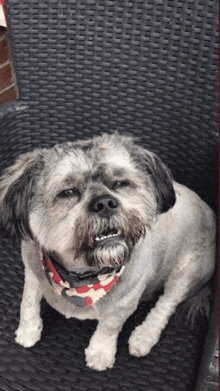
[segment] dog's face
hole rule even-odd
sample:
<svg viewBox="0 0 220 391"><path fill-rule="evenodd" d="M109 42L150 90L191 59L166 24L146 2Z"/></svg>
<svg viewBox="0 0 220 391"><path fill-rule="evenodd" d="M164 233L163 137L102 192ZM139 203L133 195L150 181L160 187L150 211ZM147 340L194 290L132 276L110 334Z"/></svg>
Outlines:
<svg viewBox="0 0 220 391"><path fill-rule="evenodd" d="M74 265L86 265L92 268L98 269L104 266L112 266L121 265L128 261L134 247L151 226L157 215L165 212L175 204L175 196L170 175L167 169L156 156L135 144L132 139L116 134L110 136L106 135L87 141L57 145L52 149L38 150L22 156L2 177L0 183L0 222L1 230L7 234L20 235L34 239L38 243L41 250L56 258L70 269L74 271Z"/></svg>

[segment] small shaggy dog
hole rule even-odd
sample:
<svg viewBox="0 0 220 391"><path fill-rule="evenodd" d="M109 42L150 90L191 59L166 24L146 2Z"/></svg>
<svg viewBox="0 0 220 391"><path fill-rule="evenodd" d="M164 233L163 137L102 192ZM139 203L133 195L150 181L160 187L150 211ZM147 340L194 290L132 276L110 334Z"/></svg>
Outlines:
<svg viewBox="0 0 220 391"><path fill-rule="evenodd" d="M25 347L31 347L40 339L42 328L40 313L40 302L43 296L50 305L68 318L73 317L80 319L98 319L98 326L85 352L87 365L99 371L112 367L114 363L118 336L126 319L134 312L141 298L149 298L156 291L163 287L163 292L143 323L134 330L129 339L129 349L131 354L137 357L147 355L160 338L161 333L178 304L198 291L210 278L214 270L215 246L215 219L212 211L194 192L172 180L169 171L157 156L137 145L131 137L116 135L103 135L90 140L58 145L51 149L39 149L20 156L12 167L8 168L0 180L0 228L7 236L22 237L22 256L25 268L25 282L20 317L20 323L16 333L16 342Z"/></svg>

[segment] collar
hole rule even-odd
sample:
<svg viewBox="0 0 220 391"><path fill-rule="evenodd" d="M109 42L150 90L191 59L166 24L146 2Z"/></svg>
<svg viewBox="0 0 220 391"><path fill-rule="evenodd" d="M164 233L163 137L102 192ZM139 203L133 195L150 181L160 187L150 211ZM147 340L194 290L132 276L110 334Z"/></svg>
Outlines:
<svg viewBox="0 0 220 391"><path fill-rule="evenodd" d="M80 274L73 272L69 272L59 264L49 257L43 257L42 261L42 265L46 275L55 292L66 299L73 304L79 307L90 307L108 292L116 283L124 270L125 266L119 266L115 268L104 267L99 271L94 273L89 271L82 274Z"/></svg>

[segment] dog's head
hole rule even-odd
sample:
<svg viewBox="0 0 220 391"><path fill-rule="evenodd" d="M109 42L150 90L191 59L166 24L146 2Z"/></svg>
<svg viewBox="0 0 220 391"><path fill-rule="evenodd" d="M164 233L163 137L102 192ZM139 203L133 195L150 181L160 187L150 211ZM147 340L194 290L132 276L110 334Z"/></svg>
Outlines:
<svg viewBox="0 0 220 391"><path fill-rule="evenodd" d="M74 269L74 264L85 264L95 268L120 265L128 261L134 247L152 225L157 215L168 211L175 204L175 195L170 174L165 165L152 153L135 144L131 137L115 135L105 135L86 141L58 145L51 149L37 150L20 157L13 166L6 170L0 181L0 228L6 235L19 236L35 240L43 251L59 258L64 263L67 258L69 268Z"/></svg>

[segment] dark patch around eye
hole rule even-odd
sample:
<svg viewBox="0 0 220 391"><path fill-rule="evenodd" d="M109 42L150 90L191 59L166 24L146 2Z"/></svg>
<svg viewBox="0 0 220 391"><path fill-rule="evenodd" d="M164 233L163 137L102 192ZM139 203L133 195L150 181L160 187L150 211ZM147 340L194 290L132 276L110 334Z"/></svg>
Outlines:
<svg viewBox="0 0 220 391"><path fill-rule="evenodd" d="M125 177L126 173L126 170L123 168L116 168L113 172L113 176L117 177L121 177L121 178Z"/></svg>
<svg viewBox="0 0 220 391"><path fill-rule="evenodd" d="M130 186L130 182L127 180L119 180L114 182L112 187L114 191L115 190L123 188Z"/></svg>
<svg viewBox="0 0 220 391"><path fill-rule="evenodd" d="M67 189L62 191L58 194L58 198L66 198L79 197L80 195L80 193L78 189L74 188L70 189Z"/></svg>

